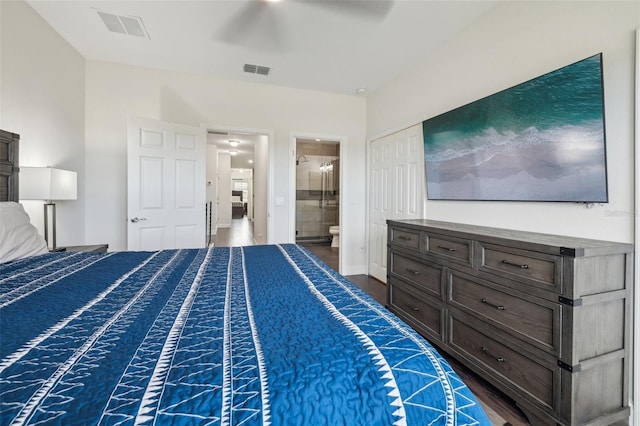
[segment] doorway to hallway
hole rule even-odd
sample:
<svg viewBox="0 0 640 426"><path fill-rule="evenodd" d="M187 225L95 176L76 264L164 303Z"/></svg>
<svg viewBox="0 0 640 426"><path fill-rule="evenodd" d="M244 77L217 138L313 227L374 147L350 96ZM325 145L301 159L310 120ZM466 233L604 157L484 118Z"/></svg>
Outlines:
<svg viewBox="0 0 640 426"><path fill-rule="evenodd" d="M269 215L269 204L272 178L271 149L272 132L267 130L240 128L232 128L221 126L208 126L207 140L208 148L207 171L207 201L213 204L213 232L216 236L219 232L226 233L233 227L237 226L236 221L241 218L246 217L251 225L251 234L244 237L245 242L251 237L250 243L267 244L272 234L273 219Z"/></svg>

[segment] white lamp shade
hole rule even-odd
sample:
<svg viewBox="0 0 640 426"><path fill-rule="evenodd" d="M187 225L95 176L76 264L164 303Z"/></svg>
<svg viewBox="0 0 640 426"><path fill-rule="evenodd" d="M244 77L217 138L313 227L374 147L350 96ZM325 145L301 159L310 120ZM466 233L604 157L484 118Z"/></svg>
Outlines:
<svg viewBox="0 0 640 426"><path fill-rule="evenodd" d="M19 198L25 200L45 200L49 201L64 200L77 200L77 174L76 172L48 167L20 167L19 184Z"/></svg>

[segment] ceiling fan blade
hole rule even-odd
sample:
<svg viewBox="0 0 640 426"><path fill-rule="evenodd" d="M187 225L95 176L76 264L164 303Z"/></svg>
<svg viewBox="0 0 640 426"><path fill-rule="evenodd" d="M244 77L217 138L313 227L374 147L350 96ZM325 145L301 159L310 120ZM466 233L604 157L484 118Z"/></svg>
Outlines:
<svg viewBox="0 0 640 426"><path fill-rule="evenodd" d="M299 2L325 8L336 12L364 18L381 20L389 13L393 6L394 0L294 0Z"/></svg>
<svg viewBox="0 0 640 426"><path fill-rule="evenodd" d="M282 29L275 14L276 12L267 1L260 0L249 0L243 7L234 17L221 28L217 35L217 39L233 44L243 45L247 47L276 51L282 51L285 46L285 40L281 33Z"/></svg>
<svg viewBox="0 0 640 426"><path fill-rule="evenodd" d="M254 28L255 24L260 18L267 6L265 2L257 1L250 1L245 4L241 10L218 31L218 38L224 41L232 43L236 43L247 37L248 29Z"/></svg>

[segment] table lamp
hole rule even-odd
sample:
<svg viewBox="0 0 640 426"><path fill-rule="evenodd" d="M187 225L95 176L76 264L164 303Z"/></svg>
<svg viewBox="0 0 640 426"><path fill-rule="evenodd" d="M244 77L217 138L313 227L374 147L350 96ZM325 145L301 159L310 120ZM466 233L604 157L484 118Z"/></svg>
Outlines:
<svg viewBox="0 0 640 426"><path fill-rule="evenodd" d="M77 173L75 172L49 167L20 167L20 173L19 188L20 199L27 200L44 200L44 237L50 249L54 251L57 249L56 242L56 208L55 201L70 200L77 200ZM49 236L49 224L51 221L51 236ZM48 216L51 210L51 217Z"/></svg>

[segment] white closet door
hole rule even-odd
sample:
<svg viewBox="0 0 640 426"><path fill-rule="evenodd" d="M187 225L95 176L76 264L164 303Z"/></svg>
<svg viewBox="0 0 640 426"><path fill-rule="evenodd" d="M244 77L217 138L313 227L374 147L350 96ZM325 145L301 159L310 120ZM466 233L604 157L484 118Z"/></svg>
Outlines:
<svg viewBox="0 0 640 426"><path fill-rule="evenodd" d="M405 136L406 148L406 157L402 160L405 165L406 193L404 212L403 216L397 218L415 219L424 217L424 206L426 198L425 164L424 157L424 146L422 130L422 125L420 124L406 130Z"/></svg>
<svg viewBox="0 0 640 426"><path fill-rule="evenodd" d="M369 218L369 274L386 283L386 258L387 228L386 221L390 214L390 208L392 207L390 178L392 171L391 151L393 147L393 140L390 136L372 142L370 149L370 164L369 207L370 211Z"/></svg>
<svg viewBox="0 0 640 426"><path fill-rule="evenodd" d="M370 172L369 199L369 274L383 282L387 281L387 230L386 219L409 219L422 218L424 213L425 188L424 167L424 151L422 137L422 128L420 124L407 129L384 137L372 142L370 146L369 167Z"/></svg>

